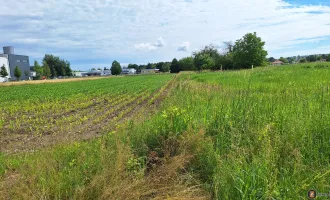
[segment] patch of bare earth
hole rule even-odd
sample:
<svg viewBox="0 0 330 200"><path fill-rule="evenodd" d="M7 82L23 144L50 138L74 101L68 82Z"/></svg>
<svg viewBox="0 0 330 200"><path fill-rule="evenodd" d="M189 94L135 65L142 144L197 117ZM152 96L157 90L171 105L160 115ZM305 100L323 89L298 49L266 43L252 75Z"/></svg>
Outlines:
<svg viewBox="0 0 330 200"><path fill-rule="evenodd" d="M9 82L0 83L0 86L13 86L18 85L35 84L39 84L54 83L71 82L79 81L92 80L99 79L110 78L114 78L114 76L107 77L98 76L100 77L89 77L77 78L59 79L40 80L23 81ZM115 76L116 77L123 77L121 76Z"/></svg>

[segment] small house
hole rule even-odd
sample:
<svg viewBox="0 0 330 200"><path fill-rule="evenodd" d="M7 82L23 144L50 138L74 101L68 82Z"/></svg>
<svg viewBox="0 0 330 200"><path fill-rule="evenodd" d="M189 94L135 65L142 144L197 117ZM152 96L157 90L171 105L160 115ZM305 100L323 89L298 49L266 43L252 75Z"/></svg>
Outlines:
<svg viewBox="0 0 330 200"><path fill-rule="evenodd" d="M285 64L281 61L279 60L275 60L277 61L272 62L272 65L280 65Z"/></svg>

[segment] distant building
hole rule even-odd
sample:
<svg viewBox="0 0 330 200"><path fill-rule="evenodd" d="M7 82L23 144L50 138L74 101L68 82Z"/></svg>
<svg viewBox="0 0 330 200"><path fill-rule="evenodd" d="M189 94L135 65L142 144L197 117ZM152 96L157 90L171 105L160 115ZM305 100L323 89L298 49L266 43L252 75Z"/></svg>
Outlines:
<svg viewBox="0 0 330 200"><path fill-rule="evenodd" d="M132 68L125 68L122 70L122 74L136 74L136 70Z"/></svg>
<svg viewBox="0 0 330 200"><path fill-rule="evenodd" d="M150 74L159 73L159 69L142 69L141 72L141 74Z"/></svg>
<svg viewBox="0 0 330 200"><path fill-rule="evenodd" d="M1 67L4 66L5 66L5 68L7 71L9 75L5 77L4 78L0 77L0 82L7 82L9 78L10 79L11 78L10 73L9 64L8 59L4 57L0 57L0 69L1 71Z"/></svg>
<svg viewBox="0 0 330 200"><path fill-rule="evenodd" d="M20 79L23 80L29 80L29 79L31 76L30 70L29 57L27 56L22 55L18 55L14 54L14 48L10 46L6 46L8 47L3 47L3 54L0 54L0 64L1 66L5 65L9 75L7 78L9 79L16 80L16 78L14 75L14 70L16 66L18 66L22 73ZM0 83L2 79L2 83L3 82L2 78L1 80L0 78Z"/></svg>
<svg viewBox="0 0 330 200"><path fill-rule="evenodd" d="M285 64L281 61L279 60L275 60L277 61L272 62L272 65L280 65Z"/></svg>
<svg viewBox="0 0 330 200"><path fill-rule="evenodd" d="M73 71L72 74L74 77L82 77L87 76L87 73L89 72L79 71Z"/></svg>
<svg viewBox="0 0 330 200"><path fill-rule="evenodd" d="M111 70L107 69L105 70L97 69L99 70L95 69L90 70L92 71L86 72L82 72L82 76L110 76L111 74Z"/></svg>

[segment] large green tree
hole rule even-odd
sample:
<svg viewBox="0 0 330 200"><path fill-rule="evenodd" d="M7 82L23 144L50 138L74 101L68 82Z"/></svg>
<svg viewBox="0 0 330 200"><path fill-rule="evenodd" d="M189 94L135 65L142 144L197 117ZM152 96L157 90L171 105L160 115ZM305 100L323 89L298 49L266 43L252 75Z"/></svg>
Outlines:
<svg viewBox="0 0 330 200"><path fill-rule="evenodd" d="M130 64L129 63L128 68L138 69L139 66L136 64Z"/></svg>
<svg viewBox="0 0 330 200"><path fill-rule="evenodd" d="M117 75L121 74L122 70L120 63L115 60L116 61L113 61L111 69L111 74L113 75Z"/></svg>
<svg viewBox="0 0 330 200"><path fill-rule="evenodd" d="M268 60L268 62L275 62L277 60L273 57L270 57Z"/></svg>
<svg viewBox="0 0 330 200"><path fill-rule="evenodd" d="M39 64L37 61L34 61L33 71L37 72L36 73L36 75L35 79L39 80L43 74L43 69Z"/></svg>
<svg viewBox="0 0 330 200"><path fill-rule="evenodd" d="M330 53L327 57L326 61L329 62L330 62Z"/></svg>
<svg viewBox="0 0 330 200"><path fill-rule="evenodd" d="M156 67L156 65L151 63L148 63L146 67L146 69L155 69Z"/></svg>
<svg viewBox="0 0 330 200"><path fill-rule="evenodd" d="M179 62L180 68L184 71L191 71L195 70L194 62L194 58L192 57L186 57L179 60Z"/></svg>
<svg viewBox="0 0 330 200"><path fill-rule="evenodd" d="M284 63L288 63L289 62L287 58L281 57L278 59Z"/></svg>
<svg viewBox="0 0 330 200"><path fill-rule="evenodd" d="M179 73L181 71L179 63L177 59L175 57L172 61L171 65L170 66L170 72L173 73Z"/></svg>
<svg viewBox="0 0 330 200"><path fill-rule="evenodd" d="M20 80L20 78L22 75L22 73L19 67L17 65L14 70L14 76L18 79L16 80Z"/></svg>
<svg viewBox="0 0 330 200"><path fill-rule="evenodd" d="M171 63L169 62L160 62L155 64L157 70L158 68L160 72L167 72L171 69L170 68Z"/></svg>
<svg viewBox="0 0 330 200"><path fill-rule="evenodd" d="M217 49L213 44L206 46L202 49L200 51L196 52L193 53L194 59L194 65L196 69L196 70L200 71L201 70L211 69L212 70L216 70L220 69L219 59L220 55Z"/></svg>
<svg viewBox="0 0 330 200"><path fill-rule="evenodd" d="M70 76L72 75L72 71L70 65L70 64L68 61L61 59L58 57L50 54L46 54L43 59L43 62L47 63L51 71L51 75L52 77L59 76Z"/></svg>
<svg viewBox="0 0 330 200"><path fill-rule="evenodd" d="M306 57L306 60L309 62L316 62L317 61L317 57L314 55L310 55Z"/></svg>
<svg viewBox="0 0 330 200"><path fill-rule="evenodd" d="M5 69L5 65L1 66L0 72L0 76L3 78L4 78L9 75L6 68Z"/></svg>
<svg viewBox="0 0 330 200"><path fill-rule="evenodd" d="M47 79L48 78L52 76L51 70L47 63L45 62L43 62L42 73L43 71L43 77L44 75Z"/></svg>
<svg viewBox="0 0 330 200"><path fill-rule="evenodd" d="M251 68L252 65L256 66L260 66L264 65L264 60L265 60L268 53L264 49L265 42L263 42L261 38L257 36L258 35L254 32L255 33L249 33L245 35L242 39L237 40L233 48L233 60L234 68L238 69L243 68Z"/></svg>

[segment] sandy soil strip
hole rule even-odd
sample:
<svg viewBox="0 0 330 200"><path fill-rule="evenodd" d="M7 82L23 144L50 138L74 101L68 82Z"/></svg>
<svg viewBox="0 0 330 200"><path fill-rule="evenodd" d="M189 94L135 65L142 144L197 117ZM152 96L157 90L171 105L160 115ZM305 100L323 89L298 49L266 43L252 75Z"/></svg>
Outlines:
<svg viewBox="0 0 330 200"><path fill-rule="evenodd" d="M97 77L89 77L75 78L61 79L57 79L39 80L24 81L12 82L8 82L0 83L0 87L3 86L10 86L19 85L34 84L38 84L53 83L70 82L80 81L89 80L93 80L98 79L107 78L124 77L122 76L107 76L105 77L99 76Z"/></svg>

